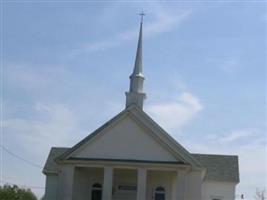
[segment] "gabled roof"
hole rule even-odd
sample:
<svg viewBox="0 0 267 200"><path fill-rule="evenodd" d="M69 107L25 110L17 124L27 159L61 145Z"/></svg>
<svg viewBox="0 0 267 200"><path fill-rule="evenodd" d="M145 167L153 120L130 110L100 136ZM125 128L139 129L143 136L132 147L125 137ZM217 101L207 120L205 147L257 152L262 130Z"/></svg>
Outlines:
<svg viewBox="0 0 267 200"><path fill-rule="evenodd" d="M49 155L46 161L45 165L43 169L43 173L47 174L48 173L57 173L58 169L59 171L59 166L57 162L56 161L57 158L66 152L69 148L57 147L52 147L50 151Z"/></svg>
<svg viewBox="0 0 267 200"><path fill-rule="evenodd" d="M102 130L106 129L126 115L129 115L134 118L142 125L149 129L154 135L156 137L166 146L172 151L185 163L190 165L194 168L203 168L202 164L197 160L184 148L167 133L143 111L133 104L132 106L128 107L116 116L99 128L80 142L68 150L63 154L60 156L58 160L61 161L66 160L71 157L71 154L81 147L94 138L99 134L101 134Z"/></svg>
<svg viewBox="0 0 267 200"><path fill-rule="evenodd" d="M238 156L230 155L217 155L197 154L192 154L195 158L199 160L205 167L207 171L206 175L204 180L215 181L219 181L232 182L239 183L239 173L238 160Z"/></svg>
<svg viewBox="0 0 267 200"><path fill-rule="evenodd" d="M206 181L210 181L229 182L238 183L239 181L238 156L222 155L218 155L196 154L191 154L191 155L204 165L206 169L206 174L204 178ZM59 167L58 163L54 160L59 156L60 156L69 150L69 148L52 148L50 152L44 168L43 171L44 174L54 173L58 173Z"/></svg>

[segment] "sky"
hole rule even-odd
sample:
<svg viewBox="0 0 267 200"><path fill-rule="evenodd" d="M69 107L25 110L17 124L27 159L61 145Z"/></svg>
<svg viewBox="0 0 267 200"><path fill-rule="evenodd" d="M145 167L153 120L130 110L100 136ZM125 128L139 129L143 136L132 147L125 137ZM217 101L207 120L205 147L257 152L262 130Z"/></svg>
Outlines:
<svg viewBox="0 0 267 200"><path fill-rule="evenodd" d="M252 199L257 188L263 189L267 184L266 163L266 29L267 17L265 4L261 1L131 1L48 1L6 1L2 2L1 22L2 94L3 101L2 124L2 144L7 150L3 151L3 183L14 183L30 187L40 197L44 194L45 178L41 171L51 147L71 147L125 108L125 93L129 87L129 76L133 69L137 42L140 17L138 15L143 9L146 14L144 21L143 58L143 67L145 78L144 90L147 94L144 109L148 114L183 146L193 153L226 154L239 155L240 181L237 187L237 200L243 193L247 199ZM23 158L27 163L16 157Z"/></svg>

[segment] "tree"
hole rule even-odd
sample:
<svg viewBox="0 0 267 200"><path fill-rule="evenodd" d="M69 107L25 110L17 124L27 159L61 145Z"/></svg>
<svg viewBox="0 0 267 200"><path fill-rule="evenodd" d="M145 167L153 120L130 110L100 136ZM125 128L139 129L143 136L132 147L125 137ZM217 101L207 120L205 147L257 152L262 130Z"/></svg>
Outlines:
<svg viewBox="0 0 267 200"><path fill-rule="evenodd" d="M266 200L266 194L264 193L266 193L265 189L263 190L256 189L258 190L256 190L255 199L258 200Z"/></svg>
<svg viewBox="0 0 267 200"><path fill-rule="evenodd" d="M32 193L30 189L19 188L18 186L14 185L13 186L9 185L5 185L3 186L4 187L0 186L0 200L37 200L37 197Z"/></svg>

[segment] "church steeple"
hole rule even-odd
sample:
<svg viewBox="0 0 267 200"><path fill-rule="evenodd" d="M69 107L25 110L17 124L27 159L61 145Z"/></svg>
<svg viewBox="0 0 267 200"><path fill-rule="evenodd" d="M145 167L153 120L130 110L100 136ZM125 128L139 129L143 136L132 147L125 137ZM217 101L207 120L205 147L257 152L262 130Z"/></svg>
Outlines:
<svg viewBox="0 0 267 200"><path fill-rule="evenodd" d="M139 35L137 50L136 55L135 63L133 72L130 77L130 85L129 92L126 92L126 108L131 105L134 104L140 108L141 109L143 109L143 103L146 96L144 92L143 94L143 87L144 77L142 73L142 38L143 18L144 14L143 12L139 15L141 15L141 19Z"/></svg>

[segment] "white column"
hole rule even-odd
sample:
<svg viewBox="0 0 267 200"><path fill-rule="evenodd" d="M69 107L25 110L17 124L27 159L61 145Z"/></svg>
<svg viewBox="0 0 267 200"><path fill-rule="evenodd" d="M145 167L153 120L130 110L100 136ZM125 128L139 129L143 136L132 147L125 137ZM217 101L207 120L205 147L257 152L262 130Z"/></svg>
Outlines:
<svg viewBox="0 0 267 200"><path fill-rule="evenodd" d="M177 186L178 180L177 176L178 178L178 172L174 172L172 179L172 188L171 199L173 200L177 200L178 198L178 192L177 194L178 190L177 192L178 187Z"/></svg>
<svg viewBox="0 0 267 200"><path fill-rule="evenodd" d="M176 192L176 199L179 200L185 200L186 194L187 179L187 175L185 171L178 171L177 176L177 182L176 187L177 185Z"/></svg>
<svg viewBox="0 0 267 200"><path fill-rule="evenodd" d="M113 177L113 168L111 167L104 167L104 178L103 191L103 195L102 200L112 200L112 193Z"/></svg>
<svg viewBox="0 0 267 200"><path fill-rule="evenodd" d="M62 166L59 176L59 199L62 200L72 200L73 198L73 189L74 175L74 171L75 167L71 165L66 165Z"/></svg>
<svg viewBox="0 0 267 200"><path fill-rule="evenodd" d="M137 200L146 200L146 193L147 177L147 170L142 168L139 168L138 170L137 187Z"/></svg>

